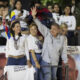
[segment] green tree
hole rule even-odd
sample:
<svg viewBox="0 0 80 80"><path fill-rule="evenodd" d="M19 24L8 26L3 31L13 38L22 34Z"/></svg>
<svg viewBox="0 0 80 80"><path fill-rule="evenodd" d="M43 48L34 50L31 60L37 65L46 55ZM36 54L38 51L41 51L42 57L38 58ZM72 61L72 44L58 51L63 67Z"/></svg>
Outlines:
<svg viewBox="0 0 80 80"><path fill-rule="evenodd" d="M80 26L80 0L77 0L76 3L75 15L77 20L77 26Z"/></svg>
<svg viewBox="0 0 80 80"><path fill-rule="evenodd" d="M42 3L45 7L47 3L50 2L51 2L51 4L55 3L59 3L61 1L59 0L41 0Z"/></svg>
<svg viewBox="0 0 80 80"><path fill-rule="evenodd" d="M42 3L45 7L47 4L48 3L52 5L55 3L59 3L59 4L63 10L66 4L67 5L71 5L72 4L72 0L41 0ZM74 0L76 1L76 5L75 14L77 22L77 26L80 26L80 0Z"/></svg>

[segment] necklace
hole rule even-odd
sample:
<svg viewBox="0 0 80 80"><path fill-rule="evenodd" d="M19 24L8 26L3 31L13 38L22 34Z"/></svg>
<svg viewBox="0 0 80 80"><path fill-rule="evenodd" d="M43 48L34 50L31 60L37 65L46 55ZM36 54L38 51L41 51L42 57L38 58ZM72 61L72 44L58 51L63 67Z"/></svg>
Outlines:
<svg viewBox="0 0 80 80"><path fill-rule="evenodd" d="M19 36L16 40L14 36L14 46L17 51L19 48L18 42L20 38Z"/></svg>

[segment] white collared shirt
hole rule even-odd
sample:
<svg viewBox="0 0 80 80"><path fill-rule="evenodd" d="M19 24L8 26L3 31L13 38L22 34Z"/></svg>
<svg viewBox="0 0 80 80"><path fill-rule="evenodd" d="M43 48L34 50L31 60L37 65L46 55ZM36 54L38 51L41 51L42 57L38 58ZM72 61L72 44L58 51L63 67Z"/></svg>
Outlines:
<svg viewBox="0 0 80 80"><path fill-rule="evenodd" d="M14 45L14 40L12 36L10 39L7 39L6 50L6 57L8 57L8 55L17 56L22 55L26 55L26 56L29 61L29 53L27 43L27 39L26 41L27 38L26 37L28 36L22 35L18 41L17 40L17 44L19 48L17 51ZM15 37L18 38L18 36Z"/></svg>
<svg viewBox="0 0 80 80"><path fill-rule="evenodd" d="M29 51L30 50L34 50L36 54L37 53L41 53L42 51L42 47L41 49L42 45L41 42L35 37L30 34L27 38L28 44Z"/></svg>
<svg viewBox="0 0 80 80"><path fill-rule="evenodd" d="M61 16L60 17L59 23L61 26L62 23L66 23L68 26L68 30L75 30L76 28L76 20L74 16L67 16L63 15Z"/></svg>

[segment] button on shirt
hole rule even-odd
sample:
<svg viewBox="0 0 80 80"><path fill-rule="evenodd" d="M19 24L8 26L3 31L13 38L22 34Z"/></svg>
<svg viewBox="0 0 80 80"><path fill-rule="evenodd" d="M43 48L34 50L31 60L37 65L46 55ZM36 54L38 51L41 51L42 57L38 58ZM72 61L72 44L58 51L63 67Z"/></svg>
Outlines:
<svg viewBox="0 0 80 80"><path fill-rule="evenodd" d="M14 40L12 36L10 39L7 39L6 50L6 57L8 57L8 55L17 56L22 55L26 55L26 56L29 61L29 53L27 43L27 39L26 41L27 38L26 37L28 36L22 35L18 41L17 40L17 44L19 48L17 51L14 45ZM15 37L18 38L18 36Z"/></svg>
<svg viewBox="0 0 80 80"><path fill-rule="evenodd" d="M65 45L64 36L60 35L59 34L56 38L51 35L50 30L37 19L34 19L34 21L37 25L39 30L42 34L44 37L44 41L42 53L42 58L45 62L50 63L52 64L50 65L58 65L59 59L60 54L62 54L62 61L63 59L64 63L67 63L68 59L67 58L67 50Z"/></svg>
<svg viewBox="0 0 80 80"><path fill-rule="evenodd" d="M30 50L34 50L36 54L37 53L41 53L42 51L42 45L40 41L35 37L31 35L30 34L27 38L29 51Z"/></svg>

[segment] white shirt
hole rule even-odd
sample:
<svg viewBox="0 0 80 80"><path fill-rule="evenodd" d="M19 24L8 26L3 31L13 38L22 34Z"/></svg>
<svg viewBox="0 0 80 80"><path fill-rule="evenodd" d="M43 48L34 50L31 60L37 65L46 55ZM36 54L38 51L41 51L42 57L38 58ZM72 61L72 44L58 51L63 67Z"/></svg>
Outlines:
<svg viewBox="0 0 80 80"><path fill-rule="evenodd" d="M29 53L27 43L25 34L24 36L23 34L17 42L17 44L19 48L17 51L14 45L14 40L12 36L10 39L7 39L6 50L6 57L8 57L8 55L17 56L22 55L26 55L28 60L29 60ZM18 38L18 36L15 37Z"/></svg>
<svg viewBox="0 0 80 80"><path fill-rule="evenodd" d="M36 54L37 53L41 53L42 51L43 50L39 48L43 46L42 45L40 41L35 37L31 35L30 35L27 37L28 45L29 50L34 50Z"/></svg>
<svg viewBox="0 0 80 80"><path fill-rule="evenodd" d="M59 19L60 17L58 13L53 13L52 12L53 18L55 21L55 22L59 24Z"/></svg>
<svg viewBox="0 0 80 80"><path fill-rule="evenodd" d="M18 18L23 19L25 19L29 14L30 13L26 10L23 10L23 15ZM21 27L22 28L26 28L27 27L27 23L23 21L20 21ZM18 15L22 12L20 11L19 11L15 9L16 10L12 10L15 12L15 16L18 17Z"/></svg>
<svg viewBox="0 0 80 80"><path fill-rule="evenodd" d="M60 17L59 23L61 26L62 23L66 23L68 26L68 30L75 30L76 28L76 20L74 16L67 16L63 15L61 16Z"/></svg>

